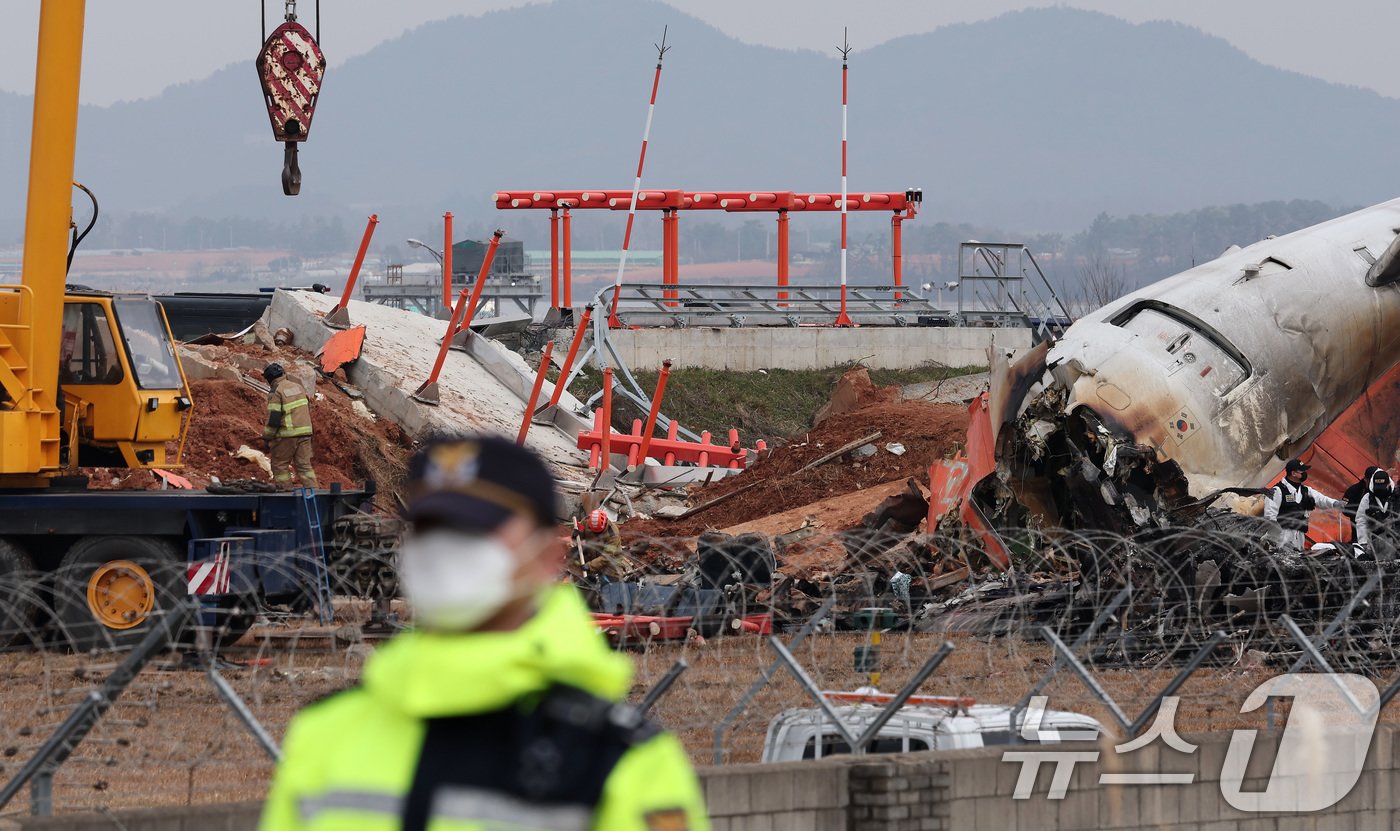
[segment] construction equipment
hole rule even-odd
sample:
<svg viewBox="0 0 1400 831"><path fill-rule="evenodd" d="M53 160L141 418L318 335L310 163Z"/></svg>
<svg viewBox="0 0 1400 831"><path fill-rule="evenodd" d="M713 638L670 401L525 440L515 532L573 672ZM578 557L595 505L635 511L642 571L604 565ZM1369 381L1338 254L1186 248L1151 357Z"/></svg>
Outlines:
<svg viewBox="0 0 1400 831"><path fill-rule="evenodd" d="M370 493L333 491L300 497L273 492L209 493L186 491L130 492L88 491L78 468L93 466L146 469L176 467L195 408L164 312L152 297L67 288L67 267L80 234L69 241L85 0L44 0L41 8L23 264L20 284L0 286L0 644L39 636L35 613L51 597L54 616L76 649L138 643L157 615L188 594L205 595L207 607L246 608L248 598L305 594L304 565L287 558L314 539L310 513L329 525L368 500ZM297 63L283 43L280 66Z"/></svg>

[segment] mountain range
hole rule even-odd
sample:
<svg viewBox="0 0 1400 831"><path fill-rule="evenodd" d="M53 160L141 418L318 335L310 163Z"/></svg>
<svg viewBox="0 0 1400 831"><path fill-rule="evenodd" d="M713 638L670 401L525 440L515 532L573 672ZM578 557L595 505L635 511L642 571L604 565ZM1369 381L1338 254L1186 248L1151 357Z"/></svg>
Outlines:
<svg viewBox="0 0 1400 831"><path fill-rule="evenodd" d="M343 215L357 227L368 213L402 217L415 232L450 208L465 222L496 223L492 192L508 188L630 188L662 26L669 38L644 180L648 186L693 189L839 189L840 63L838 55L747 45L654 0L559 1L430 23L339 65L333 40L324 44L330 68L302 158L303 194L293 200L280 195L281 148L273 141L251 60L143 100L81 109L77 178L97 192L105 210L294 220L308 214ZM850 178L852 190L925 189L924 211L938 219L1046 231L1077 231L1098 215L1180 211L1207 205L1301 198L1340 204L1370 204L1396 195L1400 158L1389 144L1400 131L1400 101L1260 64L1222 40L1173 22L1133 24L1099 13L1049 7L913 34L850 55ZM31 99L0 94L0 215L0 244L21 236Z"/></svg>

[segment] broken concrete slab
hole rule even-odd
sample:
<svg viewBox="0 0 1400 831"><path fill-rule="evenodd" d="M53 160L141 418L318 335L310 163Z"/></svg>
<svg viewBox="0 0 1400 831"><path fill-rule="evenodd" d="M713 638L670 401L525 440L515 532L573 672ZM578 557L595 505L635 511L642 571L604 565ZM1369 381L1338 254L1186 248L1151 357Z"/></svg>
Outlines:
<svg viewBox="0 0 1400 831"><path fill-rule="evenodd" d="M393 420L416 439L438 433L487 432L514 437L518 431L535 372L521 357L484 336L471 337L468 354L449 351L439 378L440 406L428 406L413 400L412 395L430 374L446 326L439 320L386 306L352 300L349 309L351 319L368 328L360 359L347 368L349 380L363 392L366 405L379 416ZM285 327L294 333L298 347L314 354L336 331L325 326L321 318L336 305L337 299L315 293L277 291L263 321L270 330ZM530 430L526 444L551 463L559 477L576 481L586 474L588 455L576 447L577 432L566 433L567 428ZM586 428L588 422L574 414L585 409L583 404L567 393L561 395L560 408L571 422ZM552 384L546 383L543 395L552 394Z"/></svg>
<svg viewBox="0 0 1400 831"><path fill-rule="evenodd" d="M488 337L495 337L512 334L518 334L528 329L532 322L532 316L524 314L507 314L474 320L470 327L474 331Z"/></svg>
<svg viewBox="0 0 1400 831"><path fill-rule="evenodd" d="M901 397L905 400L923 400L932 403L965 403L988 389L990 376L986 371L969 375L952 377L941 380L906 385L901 388Z"/></svg>
<svg viewBox="0 0 1400 831"><path fill-rule="evenodd" d="M240 374L237 370L209 354L205 349L217 349L221 347L207 347L203 349L196 349L181 345L179 348L181 365L188 380L207 380L211 379L228 380L237 380Z"/></svg>
<svg viewBox="0 0 1400 831"><path fill-rule="evenodd" d="M648 463L633 468L618 478L621 482L650 486L677 487L690 484L705 484L742 473L744 469L653 464ZM619 454L613 454L616 459L621 459L625 465L625 458Z"/></svg>

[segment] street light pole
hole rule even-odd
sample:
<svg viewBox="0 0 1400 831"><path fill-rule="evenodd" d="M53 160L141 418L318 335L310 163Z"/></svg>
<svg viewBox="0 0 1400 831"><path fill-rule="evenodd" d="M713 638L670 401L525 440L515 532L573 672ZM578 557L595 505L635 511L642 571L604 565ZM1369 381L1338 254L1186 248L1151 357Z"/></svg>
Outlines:
<svg viewBox="0 0 1400 831"><path fill-rule="evenodd" d="M443 263L443 255L435 249L419 240L412 238L410 238L405 241L411 247L424 249L434 256L441 266Z"/></svg>

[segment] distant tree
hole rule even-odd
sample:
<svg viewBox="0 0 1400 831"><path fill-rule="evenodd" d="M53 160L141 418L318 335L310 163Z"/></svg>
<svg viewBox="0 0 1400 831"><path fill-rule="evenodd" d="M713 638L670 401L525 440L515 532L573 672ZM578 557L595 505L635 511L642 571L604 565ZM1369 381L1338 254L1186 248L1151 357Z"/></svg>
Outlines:
<svg viewBox="0 0 1400 831"><path fill-rule="evenodd" d="M1070 291L1068 304L1071 312L1076 318L1102 307L1121 297L1129 291L1129 285L1125 270L1122 265L1114 262L1100 253L1090 258L1087 264L1081 269L1079 285Z"/></svg>

